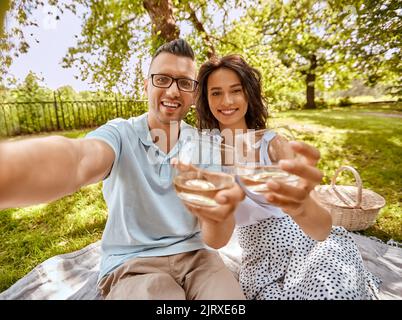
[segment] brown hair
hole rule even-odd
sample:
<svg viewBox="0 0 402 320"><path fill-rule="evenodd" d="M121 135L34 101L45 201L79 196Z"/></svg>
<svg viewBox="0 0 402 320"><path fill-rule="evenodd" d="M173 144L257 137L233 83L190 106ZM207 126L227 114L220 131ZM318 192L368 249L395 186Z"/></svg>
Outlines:
<svg viewBox="0 0 402 320"><path fill-rule="evenodd" d="M178 38L180 39L176 39L164 44L157 49L152 58L151 63L152 65L153 60L159 55L164 52L173 54L177 56L180 56L187 57L194 61L195 60L195 56L193 51L191 47L188 42L183 39Z"/></svg>
<svg viewBox="0 0 402 320"><path fill-rule="evenodd" d="M261 73L256 69L250 66L240 55L233 54L218 58L215 57L203 64L200 68L198 76L198 80L199 84L196 97L197 125L199 129L212 129L219 128L219 123L210 110L208 100L207 87L208 79L211 73L221 68L225 68L234 71L239 77L248 102L248 106L245 118L248 129L262 129L266 128L266 121L268 117L268 112L264 103L264 99L261 92Z"/></svg>

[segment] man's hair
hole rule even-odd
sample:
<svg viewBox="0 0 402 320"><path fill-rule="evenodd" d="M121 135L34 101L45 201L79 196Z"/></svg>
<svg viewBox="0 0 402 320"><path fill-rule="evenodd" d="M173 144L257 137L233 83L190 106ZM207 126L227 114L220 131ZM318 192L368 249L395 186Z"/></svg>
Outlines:
<svg viewBox="0 0 402 320"><path fill-rule="evenodd" d="M245 118L248 129L262 129L266 128L266 123L268 116L268 112L265 104L265 100L262 94L261 75L259 71L248 64L240 55L232 54L221 58L215 57L203 64L200 68L198 78L199 83L196 96L197 125L199 129L212 129L219 128L219 123L210 110L208 99L207 85L209 76L215 71L219 69L227 69L237 73L248 101L248 106Z"/></svg>
<svg viewBox="0 0 402 320"><path fill-rule="evenodd" d="M190 45L183 39L176 39L174 40L164 44L157 49L152 58L151 64L154 59L159 55L164 52L173 54L177 56L181 56L190 58L194 61L195 60L195 56L193 51Z"/></svg>

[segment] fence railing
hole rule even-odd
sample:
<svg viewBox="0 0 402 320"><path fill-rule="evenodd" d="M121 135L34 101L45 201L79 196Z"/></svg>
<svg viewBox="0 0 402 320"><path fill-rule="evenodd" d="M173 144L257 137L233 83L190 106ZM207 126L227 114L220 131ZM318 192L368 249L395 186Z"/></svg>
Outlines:
<svg viewBox="0 0 402 320"><path fill-rule="evenodd" d="M11 136L44 132L64 130L81 129L95 127L101 125L114 118L128 118L133 116L137 116L147 111L147 101L125 100L116 100L82 101L63 101L55 98L54 101L20 102L12 102L0 103L0 136Z"/></svg>

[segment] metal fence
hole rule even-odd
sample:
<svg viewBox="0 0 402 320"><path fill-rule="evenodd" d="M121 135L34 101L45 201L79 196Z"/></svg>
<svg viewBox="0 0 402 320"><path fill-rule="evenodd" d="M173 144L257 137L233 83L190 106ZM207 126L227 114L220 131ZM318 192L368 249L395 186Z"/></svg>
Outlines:
<svg viewBox="0 0 402 320"><path fill-rule="evenodd" d="M0 103L0 136L13 136L25 134L31 134L43 132L58 131L89 128L101 125L114 118L128 118L133 116L137 116L147 111L147 101L125 100L74 101L64 101L55 98L54 101L20 102Z"/></svg>

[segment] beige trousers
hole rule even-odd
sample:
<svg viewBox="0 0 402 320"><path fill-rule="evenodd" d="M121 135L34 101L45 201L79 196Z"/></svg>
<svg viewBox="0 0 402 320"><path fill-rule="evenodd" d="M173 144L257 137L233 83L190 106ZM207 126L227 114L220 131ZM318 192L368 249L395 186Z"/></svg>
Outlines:
<svg viewBox="0 0 402 320"><path fill-rule="evenodd" d="M239 284L231 272L225 265L217 252L204 249L188 252L168 256L137 258L129 260L101 280L99 284L99 288L104 298L110 300L117 299L148 300L191 300L195 299L202 300L241 300L245 299Z"/></svg>

